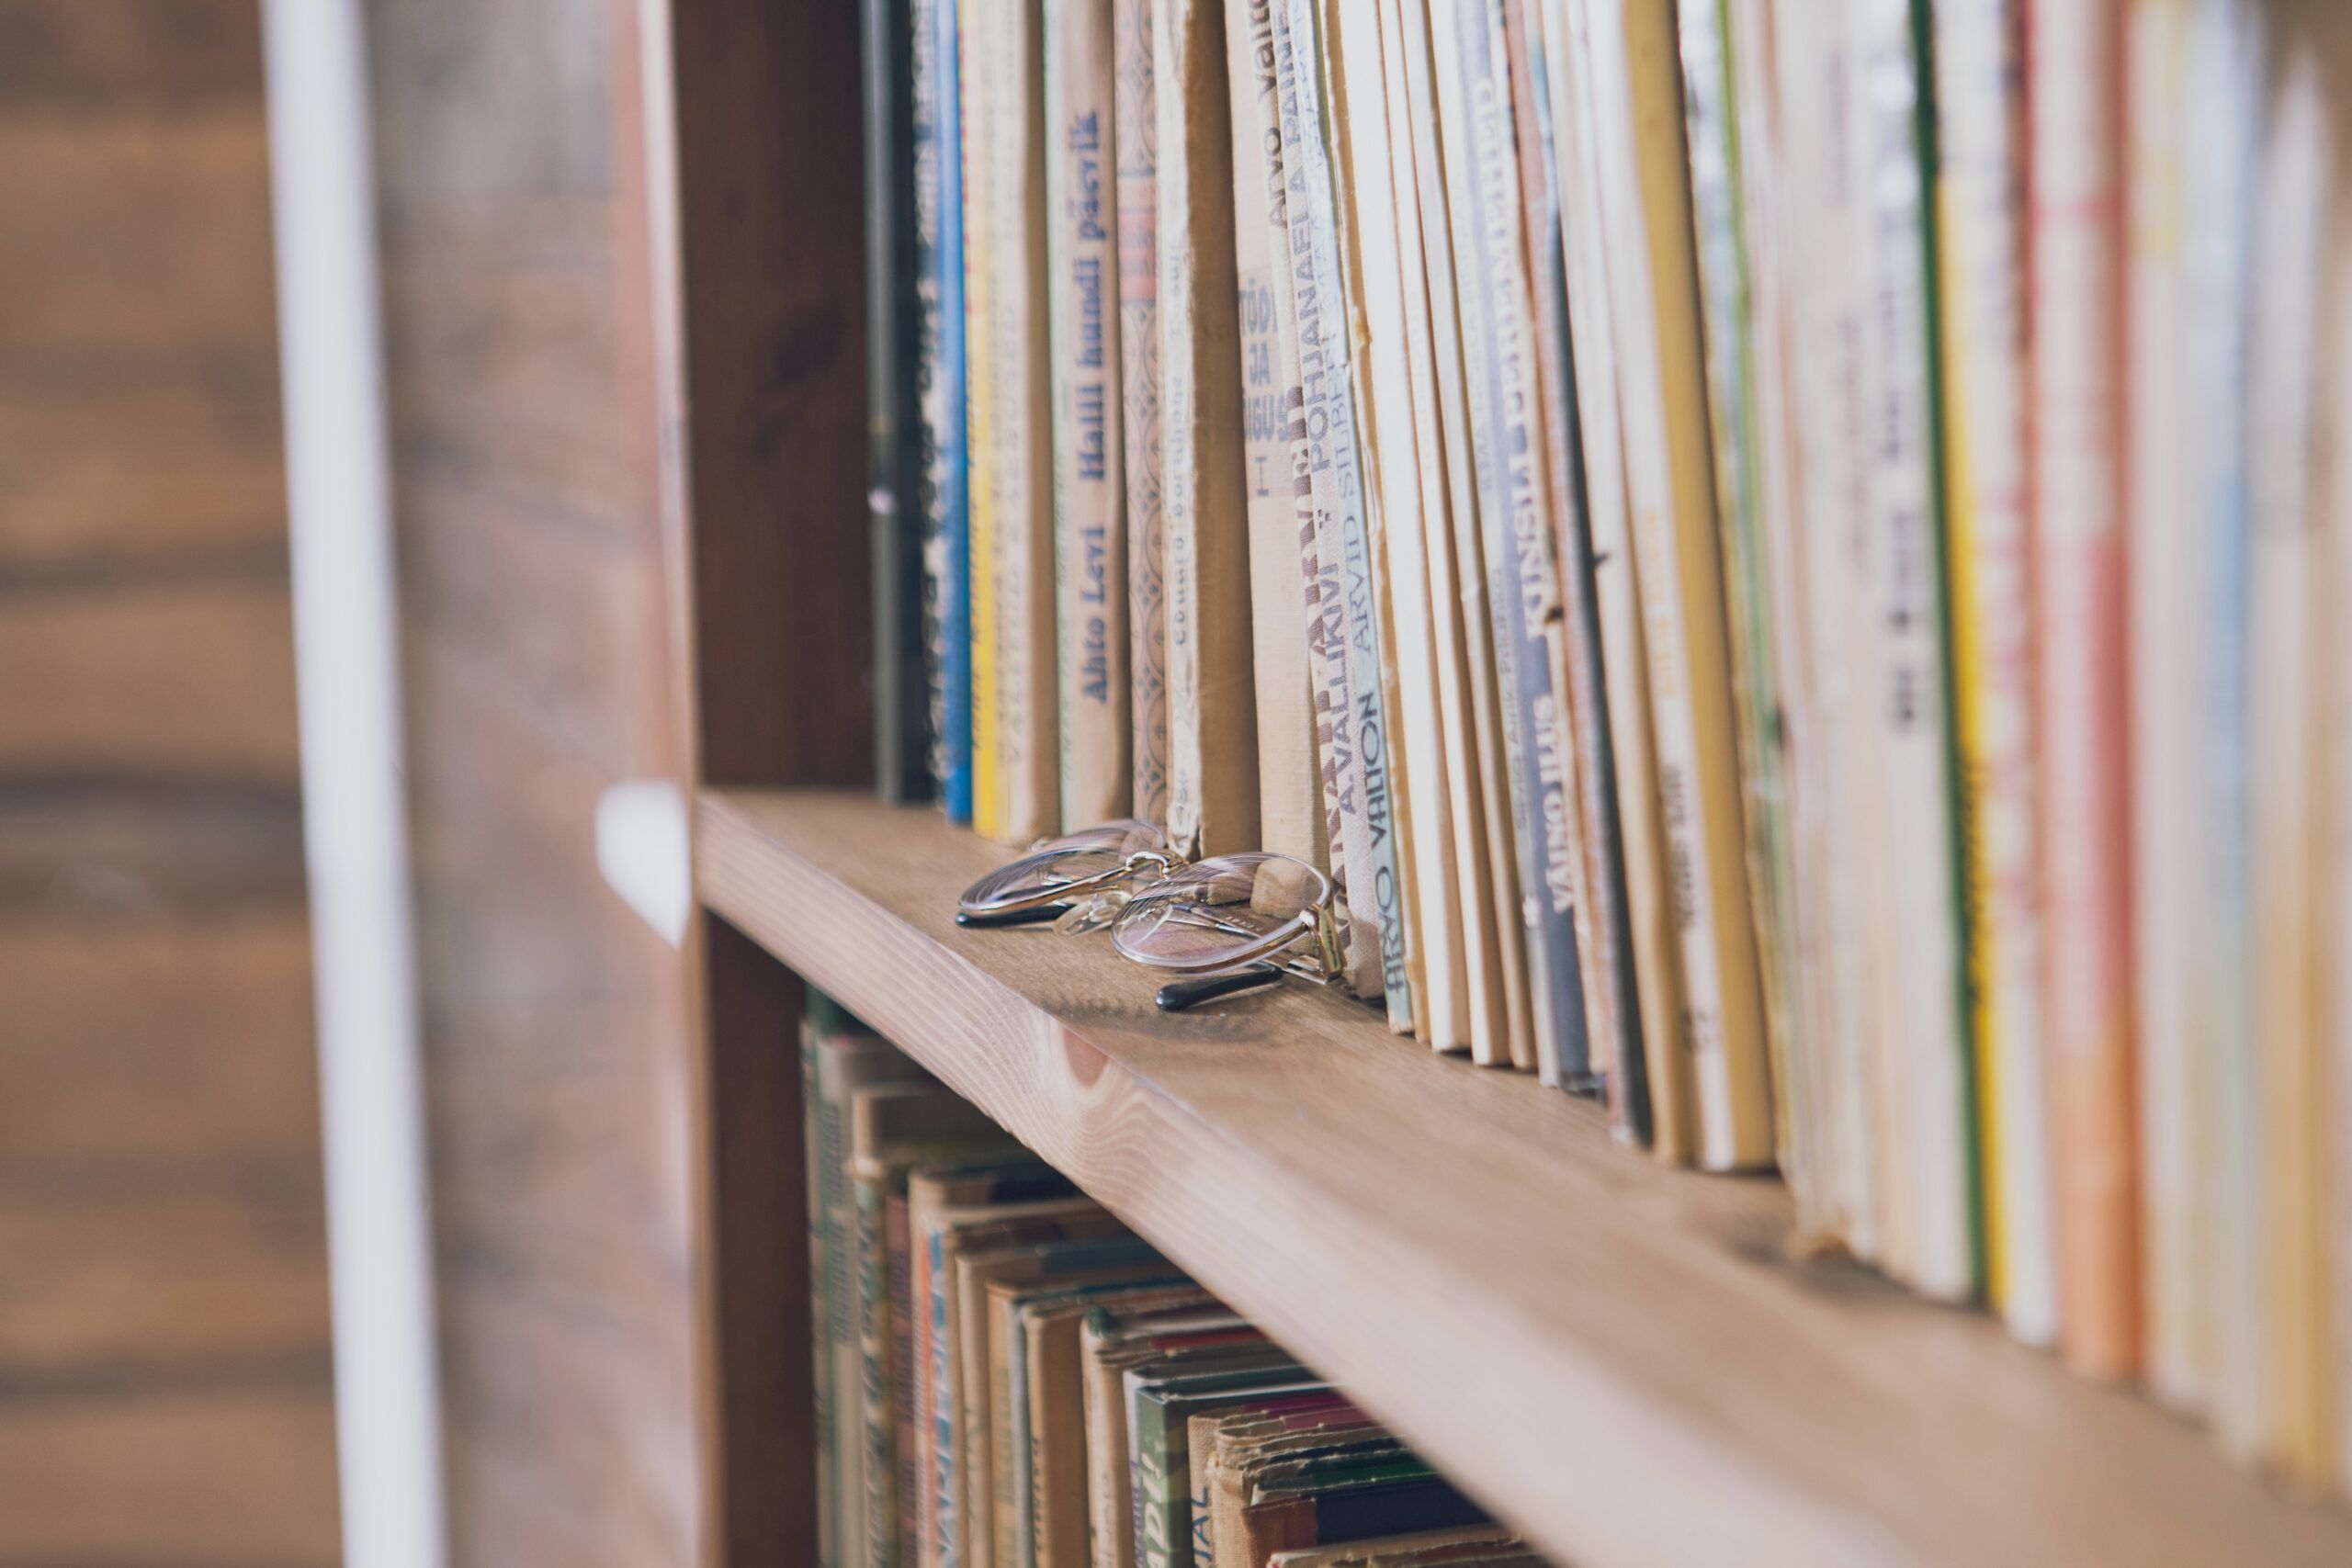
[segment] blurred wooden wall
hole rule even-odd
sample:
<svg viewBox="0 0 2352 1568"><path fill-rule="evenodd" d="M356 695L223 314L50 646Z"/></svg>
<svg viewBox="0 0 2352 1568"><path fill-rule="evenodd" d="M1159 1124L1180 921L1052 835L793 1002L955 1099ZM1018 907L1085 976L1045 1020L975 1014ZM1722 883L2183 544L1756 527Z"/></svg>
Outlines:
<svg viewBox="0 0 2352 1568"><path fill-rule="evenodd" d="M0 1565L288 1568L338 1557L326 1275L301 850L257 0L0 0Z"/></svg>
<svg viewBox="0 0 2352 1568"><path fill-rule="evenodd" d="M608 784L674 771L652 440L634 0L369 0L415 859L454 1552L460 1568L676 1568L690 1560L694 1506L683 1008L676 957L604 886L593 859L593 806Z"/></svg>

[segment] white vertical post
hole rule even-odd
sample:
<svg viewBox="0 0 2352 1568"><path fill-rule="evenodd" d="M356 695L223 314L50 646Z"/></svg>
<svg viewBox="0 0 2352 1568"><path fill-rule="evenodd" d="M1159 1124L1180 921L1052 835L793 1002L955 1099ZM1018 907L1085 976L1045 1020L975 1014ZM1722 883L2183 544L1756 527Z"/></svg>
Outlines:
<svg viewBox="0 0 2352 1568"><path fill-rule="evenodd" d="M346 1568L441 1568L447 1557L430 1224L420 1082L414 942L403 786L398 632L362 0L264 0L303 796L322 1101L343 1530Z"/></svg>

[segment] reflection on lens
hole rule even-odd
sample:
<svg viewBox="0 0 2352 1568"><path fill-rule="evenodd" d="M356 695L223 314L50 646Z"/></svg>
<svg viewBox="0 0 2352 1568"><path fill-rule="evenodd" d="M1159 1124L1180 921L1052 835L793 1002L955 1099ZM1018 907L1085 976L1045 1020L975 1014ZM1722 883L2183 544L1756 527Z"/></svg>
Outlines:
<svg viewBox="0 0 2352 1568"><path fill-rule="evenodd" d="M1181 969L1210 969L1246 960L1298 932L1303 917L1329 897L1329 883L1314 867L1286 856L1256 853L1218 857L1188 868L1132 899L1112 931L1115 947L1129 958L1154 966Z"/></svg>
<svg viewBox="0 0 2352 1568"><path fill-rule="evenodd" d="M1118 870L1126 863L1125 850L1097 844L1047 849L1031 854L980 877L963 895L958 907L965 913L985 914L1048 897L1063 890Z"/></svg>

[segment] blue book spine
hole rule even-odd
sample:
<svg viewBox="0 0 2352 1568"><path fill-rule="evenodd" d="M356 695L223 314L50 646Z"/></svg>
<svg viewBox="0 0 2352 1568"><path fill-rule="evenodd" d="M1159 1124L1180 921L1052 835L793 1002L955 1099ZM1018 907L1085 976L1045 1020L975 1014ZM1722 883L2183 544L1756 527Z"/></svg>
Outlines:
<svg viewBox="0 0 2352 1568"><path fill-rule="evenodd" d="M915 203L918 288L917 369L921 414L926 663L933 749L932 767L949 820L968 823L972 815L970 635L966 423L965 291L957 0L911 0L914 79Z"/></svg>

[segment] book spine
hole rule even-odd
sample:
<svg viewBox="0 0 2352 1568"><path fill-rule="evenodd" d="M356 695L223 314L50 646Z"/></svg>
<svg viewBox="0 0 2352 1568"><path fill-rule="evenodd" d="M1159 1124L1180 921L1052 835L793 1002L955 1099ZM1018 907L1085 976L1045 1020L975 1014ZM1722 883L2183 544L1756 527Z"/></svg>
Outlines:
<svg viewBox="0 0 2352 1568"><path fill-rule="evenodd" d="M963 1483L958 1462L961 1430L956 1396L958 1389L953 1276L944 1237L937 1230L919 1238L927 1258L924 1277L929 1373L927 1383L929 1477L925 1509L932 1557L927 1568L963 1568L963 1523L960 1498Z"/></svg>
<svg viewBox="0 0 2352 1568"><path fill-rule="evenodd" d="M1706 390L1728 624L1749 894L1759 953L1767 1041L1771 1063L1777 1145L1790 1148L1808 1100L1798 1080L1804 1058L1791 1047L1795 968L1788 937L1781 737L1775 716L1782 709L1770 631L1771 615L1756 463L1748 256L1743 223L1742 167L1728 0L1699 0L1678 7L1695 254L1698 265ZM1792 1186L1810 1176L1803 1162L1783 1161ZM1815 1200L1800 1194L1800 1209L1811 1209Z"/></svg>
<svg viewBox="0 0 2352 1568"><path fill-rule="evenodd" d="M1025 1506L1029 1495L1027 1464L1030 1435L1026 1368L1027 1341L1019 1325L1017 1307L1009 1302L989 1300L987 1306L987 1353L989 1390L989 1422L991 1428L989 1527L993 1539L992 1562L1000 1568L1033 1568Z"/></svg>
<svg viewBox="0 0 2352 1568"><path fill-rule="evenodd" d="M1716 1170L1769 1165L1774 1153L1757 953L1746 876L1711 461L1707 447L1688 182L1671 9L1652 0L1608 0L1592 11L1606 25L1595 71L1605 106L1601 120L1622 136L1625 155L1603 160L1607 237L1618 246L1610 283L1623 330L1619 365L1631 423L1625 431L1630 517L1644 611L1658 789L1681 962L1681 1015L1697 1094L1698 1163Z"/></svg>
<svg viewBox="0 0 2352 1568"><path fill-rule="evenodd" d="M1170 772L1168 824L1172 842L1190 853L1220 853L1254 847L1260 840L1258 734L1252 676L1249 527L1244 475L1241 360L1236 276L1231 130L1221 0L1153 0L1155 81L1159 117L1159 276Z"/></svg>
<svg viewBox="0 0 2352 1568"><path fill-rule="evenodd" d="M1135 1568L1136 1558L1132 1515L1132 1485L1126 1452L1124 1395L1119 1372L1092 1353L1082 1353L1081 1393L1084 1413L1088 1475L1090 1561L1093 1568Z"/></svg>
<svg viewBox="0 0 2352 1568"><path fill-rule="evenodd" d="M1475 824L1488 936L1500 993L1500 1029L1472 1032L1469 1058L1481 1065L1532 1064L1535 1032L1526 985L1526 942L1520 941L1520 858L1510 832L1510 788L1487 592L1487 565L1479 549L1479 483L1475 464L1470 383L1463 360L1463 332L1449 177L1437 132L1440 109L1429 7L1399 4L1397 39L1404 61L1404 91L1420 214L1420 249L1428 287L1430 334L1446 468L1446 537L1430 536L1430 565L1445 581L1432 590L1432 603L1449 582L1453 603L1441 607L1461 622L1463 725L1475 758L1475 807L1465 813L1465 825Z"/></svg>
<svg viewBox="0 0 2352 1568"><path fill-rule="evenodd" d="M916 304L915 325L923 621L931 776L950 821L968 822L971 817L970 656L965 401L961 110L956 58L956 0L911 0L911 58Z"/></svg>
<svg viewBox="0 0 2352 1568"><path fill-rule="evenodd" d="M811 1393L812 1422L816 1436L818 1563L826 1568L841 1562L838 1510L835 1500L835 1467L831 1440L835 1403L829 1314L831 1260L827 1240L825 1169L831 1131L827 1108L820 1080L820 1048L814 1028L804 1019L801 1029L804 1158L808 1234L811 1251L810 1300L812 1376Z"/></svg>
<svg viewBox="0 0 2352 1568"><path fill-rule="evenodd" d="M864 1562L866 1568L898 1568L900 1518L898 1464L899 1348L892 1319L891 1266L888 1181L878 1174L861 1170L854 1179L858 1334L861 1362L859 1440L863 1481Z"/></svg>
<svg viewBox="0 0 2352 1568"><path fill-rule="evenodd" d="M1029 1315L1024 1325L1031 1432L1029 1517L1036 1568L1085 1568L1090 1559L1091 1488L1087 1462L1084 1411L1077 1348L1078 1316L1063 1313Z"/></svg>
<svg viewBox="0 0 2352 1568"><path fill-rule="evenodd" d="M1561 224L1586 504L1615 780L1626 918L1642 1047L1644 1100L1619 1111L1627 1128L1645 1133L1656 1153L1668 1161L1687 1161L1697 1145L1688 1037L1679 1027L1678 961L1657 791L1645 638L1631 527L1610 258L1604 243L1600 166L1603 152L1593 51L1592 0L1557 0L1562 69L1554 98L1563 185Z"/></svg>
<svg viewBox="0 0 2352 1568"><path fill-rule="evenodd" d="M2200 834L2204 905L2199 984L2200 1127L2211 1152L2196 1180L2211 1196L2204 1238L2207 1302L2214 1322L2205 1405L2227 1449L2245 1453L2261 1419L2263 1333L2256 1048L2249 1024L2253 996L2247 695L2250 357L2248 348L2266 46L2257 8L2233 0L2214 0L2199 6L2192 26L2191 140L2186 197L2188 349L2195 452L2196 619L2201 656Z"/></svg>
<svg viewBox="0 0 2352 1568"><path fill-rule="evenodd" d="M1562 694L1574 766L1569 804L1577 823L1584 897L1577 902L1576 932L1593 1077L1619 1086L1611 1097L1621 1122L1632 1111L1626 1072L1641 1074L1640 1034L1623 882L1623 860L1596 588L1581 461L1566 299L1558 155L1553 129L1552 62L1541 3L1510 0L1506 6L1524 220L1522 232L1533 311L1535 357L1563 622Z"/></svg>
<svg viewBox="0 0 2352 1568"><path fill-rule="evenodd" d="M1325 4L1321 21L1329 55L1336 135L1351 213L1350 272L1360 283L1360 314L1365 322L1355 361L1365 369L1365 448L1374 476L1372 517L1386 607L1383 649L1395 661L1397 696L1393 707L1399 771L1410 774L1403 797L1400 869L1408 870L1424 1004L1415 1010L1422 1036L1436 1049L1452 1051L1470 1043L1471 983L1453 830L1453 797L1447 774L1434 634L1420 519L1424 483L1406 333L1407 309L1386 105L1387 86L1377 7Z"/></svg>
<svg viewBox="0 0 2352 1568"><path fill-rule="evenodd" d="M2121 134L2120 8L2110 0L2036 0L2030 13L2034 468L2040 683L2046 1008L2063 1350L2069 1364L2090 1376L2128 1377L2140 1364L2139 1235L2130 1007L2128 789L2121 514Z"/></svg>
<svg viewBox="0 0 2352 1568"><path fill-rule="evenodd" d="M1300 610L1308 588L1294 479L1291 427L1300 400L1290 271L1288 190L1273 60L1272 0L1227 0L1225 30L1232 129L1237 298L1240 330L1244 457L1249 525L1261 847L1329 869L1339 849L1328 821L1336 784L1323 768L1317 699L1326 653L1319 619Z"/></svg>
<svg viewBox="0 0 2352 1568"><path fill-rule="evenodd" d="M1574 912L1581 898L1581 852L1570 794L1573 737L1560 694L1565 642L1540 418L1509 70L1498 3L1473 0L1444 8L1432 33L1441 126L1445 139L1473 460L1476 473L1507 791L1519 883L1535 1061L1550 1082L1583 1082L1591 1071Z"/></svg>
<svg viewBox="0 0 2352 1568"><path fill-rule="evenodd" d="M1915 37L1911 0L1867 0L1856 12L1860 78L1872 85L1861 107L1868 166L1871 326L1864 358L1874 441L1871 471L1878 697L1888 852L1881 858L1881 919L1900 935L1883 1016L1886 1039L1895 1043L1896 1126L1909 1171L1911 1258L1905 1277L1921 1293L1954 1302L1973 1298L1977 1285L1973 1055L1968 1043L1956 858L1955 765L1950 722L1936 364L1934 360L1932 211L1921 196L1931 185L1920 63L1926 39Z"/></svg>
<svg viewBox="0 0 2352 1568"><path fill-rule="evenodd" d="M1360 995L1385 996L1392 1026L1408 1033L1413 1027L1408 927L1399 882L1375 585L1338 248L1335 209L1316 70L1317 51L1313 0L1285 0L1272 17L1288 208L1293 306L1302 397L1291 425L1303 538L1310 521L1315 535L1314 604L1322 619L1325 658L1317 728L1339 810L1329 818L1329 835L1355 936L1351 963Z"/></svg>
<svg viewBox="0 0 2352 1568"><path fill-rule="evenodd" d="M967 482L966 598L970 664L970 736L974 829L983 836L1001 840L1008 837L1002 757L997 577L999 516L1003 484L996 412L998 400L994 296L1001 286L991 194L996 178L993 145L1003 116L994 106L999 94L991 60L1005 0L940 0L956 6L964 228Z"/></svg>
<svg viewBox="0 0 2352 1568"><path fill-rule="evenodd" d="M2210 1110L2201 1088L2204 891L2205 720L2199 626L2200 617L2194 400L2188 362L2187 185L2195 100L2189 96L2193 0L2132 0L2128 37L2131 368L2129 614L2131 621L2133 992L2144 1246L2145 1374L2156 1397L2180 1409L2202 1408L2211 1368L2211 1282L2202 1259L2209 1208L2197 1155ZM1994 1300L2014 1322L2015 1282L2009 1274L2011 1133L1988 1127L1996 1194ZM2056 1333L2054 1284L2043 1265L2037 1342L2046 1344ZM2007 1065L1993 1055L1987 1107L2004 1112ZM1986 977L1986 1012L2002 1000L1998 969Z"/></svg>
<svg viewBox="0 0 2352 1568"><path fill-rule="evenodd" d="M1936 17L1939 211L1941 226L1949 575L1952 592L1952 649L1963 784L1970 975L1978 1089L1987 1293L2017 1338L2046 1346L2057 1329L2037 974L2040 913L2035 883L2032 626L2026 458L2026 325L2020 8L2009 5L1939 8ZM2166 645L2191 646L2177 622L2162 634ZM2186 688L2168 688L2165 702L2181 702Z"/></svg>
<svg viewBox="0 0 2352 1568"><path fill-rule="evenodd" d="M1048 220L1054 421L1054 495L1059 712L1059 793L1062 827L1072 830L1130 816L1132 723L1129 709L1127 547L1124 497L1114 85L1114 0L1045 0L1048 143Z"/></svg>
<svg viewBox="0 0 2352 1568"><path fill-rule="evenodd" d="M1150 0L1114 0L1114 33L1119 326L1126 514L1131 701L1132 812L1142 820L1163 822L1167 812L1168 772L1167 645L1160 344L1158 301L1158 113Z"/></svg>
<svg viewBox="0 0 2352 1568"><path fill-rule="evenodd" d="M1393 203L1396 281L1401 296L1397 326L1408 387L1417 494L1399 495L1390 509L1391 548L1398 564L1391 575L1401 596L1418 565L1435 693L1439 762L1421 774L1440 781L1436 799L1418 808L1442 816L1438 840L1418 851L1424 876L1451 869L1463 946L1459 1035L1449 1043L1468 1046L1475 1060L1494 1061L1508 1055L1508 1014L1498 941L1505 929L1498 919L1486 850L1485 825L1462 606L1453 573L1448 440L1439 385L1430 270L1425 257L1414 123L1408 77L1408 34L1398 0L1382 0L1378 20L1384 115ZM1342 25L1352 48L1363 40L1361 13L1350 12ZM1382 449L1384 491L1388 483L1385 454L1400 437L1391 434ZM1401 627L1413 615L1401 599L1397 612ZM1351 67L1362 94L1363 72ZM1443 1044L1433 1026L1430 1043Z"/></svg>
<svg viewBox="0 0 2352 1568"><path fill-rule="evenodd" d="M1176 1551L1180 1540L1171 1527L1173 1516L1168 1441L1175 1424L1169 1421L1167 1406L1159 1401L1130 1396L1129 1412L1136 1547L1136 1568L1180 1568ZM1189 1532L1181 1540L1189 1559Z"/></svg>
<svg viewBox="0 0 2352 1568"><path fill-rule="evenodd" d="M995 232L989 313L992 340L992 437L997 444L999 503L992 531L999 716L998 743L1003 795L1005 842L1021 843L1053 833L1060 827L1053 475L1055 432L1049 324L1053 295L1047 253L1046 151L1042 0L1001 0L994 37L973 40L983 51L1000 113L985 135L993 162L989 183L989 209Z"/></svg>
<svg viewBox="0 0 2352 1568"><path fill-rule="evenodd" d="M922 326L916 289L914 138L910 15L904 0L860 0L862 102L865 136L869 550L873 603L876 777L882 798L897 803L931 795L927 606L920 483L922 430L917 395Z"/></svg>
<svg viewBox="0 0 2352 1568"><path fill-rule="evenodd" d="M890 1386L894 1439L893 1454L897 1563L912 1566L922 1556L920 1502L922 1493L923 1472L918 1437L918 1388L922 1381L922 1348L917 1342L909 1205L903 1193L892 1192L886 1201L887 1263L892 1376Z"/></svg>
<svg viewBox="0 0 2352 1568"><path fill-rule="evenodd" d="M2337 341L2332 317L2345 308L2335 282L2323 283L2335 225L2333 135L2318 63L2307 46L2290 40L2277 71L2263 158L2248 416L2253 434L2248 690L2252 797L2250 862L2256 1005L2250 1024L2260 1044L2256 1111L2261 1156L2262 1422L2251 1450L2298 1490L2317 1495L2333 1482L2337 1461L2329 1303L2326 1135L2337 1125L2328 1111L2321 1047L2318 846L2326 843L2329 825L2319 811L2320 663L2322 525L2314 508L2317 344Z"/></svg>

